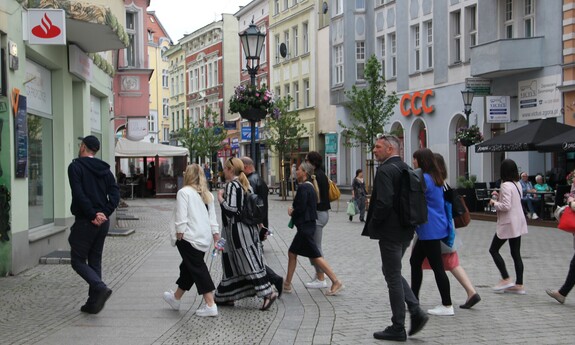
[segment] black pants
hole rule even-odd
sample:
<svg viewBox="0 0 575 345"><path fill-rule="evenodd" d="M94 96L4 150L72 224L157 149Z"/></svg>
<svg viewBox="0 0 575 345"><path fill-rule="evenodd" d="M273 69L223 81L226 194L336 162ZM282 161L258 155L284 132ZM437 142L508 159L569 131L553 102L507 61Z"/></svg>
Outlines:
<svg viewBox="0 0 575 345"><path fill-rule="evenodd" d="M516 279L515 283L518 285L523 285L523 274L524 268L522 260L520 251L521 245L521 236L515 238L509 239L509 245L512 258L514 262L516 274ZM509 275L503 258L499 253L500 249L507 240L498 238L496 233L492 241L489 251L503 279L508 279Z"/></svg>
<svg viewBox="0 0 575 345"><path fill-rule="evenodd" d="M445 272L441 255L441 240L422 240L418 239L415 243L410 260L411 268L411 276L412 282L411 287L416 297L418 297L422 282L423 276L422 264L425 258L427 257L434 274L437 286L441 296L443 306L450 306L452 303L450 295L450 286L449 279Z"/></svg>
<svg viewBox="0 0 575 345"><path fill-rule="evenodd" d="M180 240L175 243L182 258L182 262L180 265L180 276L176 283L181 290L189 291L195 283L199 295L201 295L215 290L215 287L210 275L209 271L205 263L204 258L205 253L196 249L188 242L184 240Z"/></svg>
<svg viewBox="0 0 575 345"><path fill-rule="evenodd" d="M567 277L565 282L559 291L560 295L567 296L574 286L575 284L575 255L574 255L571 261L570 266Z"/></svg>
<svg viewBox="0 0 575 345"><path fill-rule="evenodd" d="M390 305L392 313L391 320L394 326L404 328L405 324L406 304L409 311L412 314L420 310L419 301L413 293L404 277L401 275L402 265L402 258L411 241L400 242L396 242L385 240L379 240L379 245L382 262L382 271L388 287Z"/></svg>

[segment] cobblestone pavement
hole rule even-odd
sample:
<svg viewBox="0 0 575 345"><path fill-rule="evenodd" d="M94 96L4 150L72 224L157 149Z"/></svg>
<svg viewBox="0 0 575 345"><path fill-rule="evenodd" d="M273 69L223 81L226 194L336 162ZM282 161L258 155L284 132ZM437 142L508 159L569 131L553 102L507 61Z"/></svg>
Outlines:
<svg viewBox="0 0 575 345"><path fill-rule="evenodd" d="M174 288L178 273L179 255L169 243L167 226L175 200L137 199L129 202L129 213L140 218L135 221L120 221L119 227L136 229L135 233L126 237L108 237L104 251L104 279L114 291L104 310L99 315L86 315L78 310L86 299L87 285L66 265L40 265L16 276L0 278L0 344L367 344L386 343L372 339L372 333L389 326L391 317L386 285L380 270L381 263L376 242L360 236L362 225L355 219L350 223L345 213L345 203L334 204L328 225L324 231L324 256L347 288L339 296L327 297L322 290L306 290L303 283L311 279L313 271L307 259L301 258L293 281L295 293L285 294L266 312L260 312L261 298L246 298L231 308L220 307L217 318L198 318L193 313L202 303L194 288L184 296L180 311L172 311L161 298L163 291ZM575 299L568 298L564 306L545 295L545 288L558 288L563 283L573 251L572 236L560 230L531 226L522 243L527 295L493 294L490 287L500 279L488 251L495 227L493 222L472 221L469 227L459 230L461 262L481 296L483 300L470 311L457 308L467 298L463 289L450 274L452 298L456 308L454 317L431 317L426 327L414 337L408 339L408 343L443 344L572 344L575 333L572 323L575 310ZM284 275L287 264L287 251L295 230L288 229L287 202L270 196L270 218L274 234L264 245L267 263L280 275ZM431 271L425 271L421 297L422 308L427 309L441 302ZM222 275L219 257L208 256L207 261L216 285ZM514 272L508 247L504 245L502 253L513 278ZM409 281L409 262L406 254L403 272Z"/></svg>

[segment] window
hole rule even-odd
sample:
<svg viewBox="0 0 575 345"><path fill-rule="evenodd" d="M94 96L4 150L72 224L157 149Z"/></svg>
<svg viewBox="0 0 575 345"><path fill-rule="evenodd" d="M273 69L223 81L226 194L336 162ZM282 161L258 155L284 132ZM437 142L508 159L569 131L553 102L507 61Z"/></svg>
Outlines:
<svg viewBox="0 0 575 345"><path fill-rule="evenodd" d="M390 69L391 67L390 73L391 71L391 77L395 78L397 75L397 50L396 39L396 35L395 33L391 33L390 35L389 33L390 54L391 64Z"/></svg>
<svg viewBox="0 0 575 345"><path fill-rule="evenodd" d="M284 90L285 96L286 97L290 96L291 98L290 87L289 83L284 86ZM292 110L292 103L290 103L288 107L288 110Z"/></svg>
<svg viewBox="0 0 575 345"><path fill-rule="evenodd" d="M176 82L172 76L171 81L171 87L170 92L172 96L177 94L175 87L176 89Z"/></svg>
<svg viewBox="0 0 575 345"><path fill-rule="evenodd" d="M137 67L137 45L136 32L137 34L136 25L136 13L132 12L126 12L126 32L128 36L129 45L125 50L125 58L127 67Z"/></svg>
<svg viewBox="0 0 575 345"><path fill-rule="evenodd" d="M178 94L183 93L185 93L184 82L184 74L182 73L180 77L180 88L178 90Z"/></svg>
<svg viewBox="0 0 575 345"><path fill-rule="evenodd" d="M469 39L468 46L471 47L477 45L477 9L475 5L474 6L470 6L467 8L469 27Z"/></svg>
<svg viewBox="0 0 575 345"><path fill-rule="evenodd" d="M426 67L427 68L429 69L433 67L433 26L432 21L424 22L424 26L426 30Z"/></svg>
<svg viewBox="0 0 575 345"><path fill-rule="evenodd" d="M149 128L148 129L151 133L155 132L155 124L156 118L155 114L151 113L150 114L148 118L148 124Z"/></svg>
<svg viewBox="0 0 575 345"><path fill-rule="evenodd" d="M163 118L168 118L169 112L169 99L167 98L163 98L162 115Z"/></svg>
<svg viewBox="0 0 575 345"><path fill-rule="evenodd" d="M380 37L379 39L378 37L378 43L379 55L381 63L382 69L381 67L382 75L385 79L386 71L386 62L385 64L386 58L386 48L385 43L386 45L385 39L384 37Z"/></svg>
<svg viewBox="0 0 575 345"><path fill-rule="evenodd" d="M213 72L214 86L220 85L219 84L218 65L218 61L214 61L213 66Z"/></svg>
<svg viewBox="0 0 575 345"><path fill-rule="evenodd" d="M274 39L276 44L275 55L276 63L279 63L280 57L281 57L280 52L280 45L281 45L279 33L277 36L276 34Z"/></svg>
<svg viewBox="0 0 575 345"><path fill-rule="evenodd" d="M299 105L300 100L299 95L299 81L297 81L293 83L294 99L294 109L297 110L300 108Z"/></svg>
<svg viewBox="0 0 575 345"><path fill-rule="evenodd" d="M343 0L333 0L334 6L333 12L333 16L336 16L343 13Z"/></svg>
<svg viewBox="0 0 575 345"><path fill-rule="evenodd" d="M334 58L333 65L334 65L333 82L335 85L340 84L342 84L344 80L343 77L344 68L343 61L344 63L343 50L343 44L338 44L340 45L334 46L333 60Z"/></svg>
<svg viewBox="0 0 575 345"><path fill-rule="evenodd" d="M289 7L289 0L284 0L284 10L287 10Z"/></svg>
<svg viewBox="0 0 575 345"><path fill-rule="evenodd" d="M279 0L274 0L274 15L276 15L280 12L279 7Z"/></svg>
<svg viewBox="0 0 575 345"><path fill-rule="evenodd" d="M419 24L415 24L417 25L412 26L411 32L412 30L413 52L413 70L415 71L419 71L421 66L420 65L421 46L420 41L420 28Z"/></svg>
<svg viewBox="0 0 575 345"><path fill-rule="evenodd" d="M303 94L304 100L304 108L306 108L310 106L310 92L309 81L308 79L304 79L303 82L304 96Z"/></svg>
<svg viewBox="0 0 575 345"><path fill-rule="evenodd" d="M200 66L200 70L199 85L199 90L201 90L205 89L205 84L206 80L205 71L206 67L207 66L204 65Z"/></svg>
<svg viewBox="0 0 575 345"><path fill-rule="evenodd" d="M148 29L147 35L148 33L148 41L153 42L154 37L153 36L153 31L149 30Z"/></svg>
<svg viewBox="0 0 575 345"><path fill-rule="evenodd" d="M210 62L207 66L208 70L207 74L208 78L208 81L207 86L210 87L214 86L213 81L213 64L211 63Z"/></svg>
<svg viewBox="0 0 575 345"><path fill-rule="evenodd" d="M309 31L308 22L304 22L302 25L303 37L303 53L305 54L309 52L309 42L308 33Z"/></svg>
<svg viewBox="0 0 575 345"><path fill-rule="evenodd" d="M286 47L287 52L287 58L291 57L290 56L290 52L289 35L289 31L287 30L285 31L284 32L284 43Z"/></svg>
<svg viewBox="0 0 575 345"><path fill-rule="evenodd" d="M276 98L276 99L280 99L281 97L281 90L279 86L275 88L274 94Z"/></svg>
<svg viewBox="0 0 575 345"><path fill-rule="evenodd" d="M54 189L53 136L53 122L52 118L38 116L28 113L27 119L28 139L28 198L29 210L28 214L29 228L33 228L54 222Z"/></svg>
<svg viewBox="0 0 575 345"><path fill-rule="evenodd" d="M525 0L524 17L524 37L533 37L534 35L534 3L533 5L534 0Z"/></svg>
<svg viewBox="0 0 575 345"><path fill-rule="evenodd" d="M505 6L504 13L505 19L504 26L505 34L505 38L513 38L513 0L505 0Z"/></svg>
<svg viewBox="0 0 575 345"><path fill-rule="evenodd" d="M365 0L356 0L355 3L355 9L358 10L365 10Z"/></svg>
<svg viewBox="0 0 575 345"><path fill-rule="evenodd" d="M169 79L168 70L164 69L162 71L162 86L163 88L167 88L169 87L169 83L168 81Z"/></svg>
<svg viewBox="0 0 575 345"><path fill-rule="evenodd" d="M292 29L293 45L293 49L294 53L293 56L296 57L299 55L298 48L298 27L296 26L295 25Z"/></svg>
<svg viewBox="0 0 575 345"><path fill-rule="evenodd" d="M451 34L452 38L451 39L451 63L460 63L462 58L461 53L461 11L456 11L451 13Z"/></svg>
<svg viewBox="0 0 575 345"><path fill-rule="evenodd" d="M172 121L171 127L174 132L176 129L176 125L175 118L176 120L176 115L173 111L172 114L172 118L171 123Z"/></svg>
<svg viewBox="0 0 575 345"><path fill-rule="evenodd" d="M266 56L266 41L265 39L262 43L262 49L260 55L260 65L266 62L267 61Z"/></svg>
<svg viewBox="0 0 575 345"><path fill-rule="evenodd" d="M365 41L357 41L356 44L356 79L359 80L364 80L365 58Z"/></svg>

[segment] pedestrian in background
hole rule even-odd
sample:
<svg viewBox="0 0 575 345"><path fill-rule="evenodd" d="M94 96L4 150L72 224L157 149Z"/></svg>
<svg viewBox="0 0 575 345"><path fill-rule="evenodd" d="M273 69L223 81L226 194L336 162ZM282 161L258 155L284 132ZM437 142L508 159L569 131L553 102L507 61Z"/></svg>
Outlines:
<svg viewBox="0 0 575 345"><path fill-rule="evenodd" d="M322 167L323 158L317 151L312 151L307 154L304 161L311 163L314 168L313 174L316 176L316 181L318 186L319 192L317 207L317 211L316 230L314 234L314 241L323 257L322 243L323 231L329 220L329 211L331 208L329 198L329 181ZM326 288L327 284L324 273L319 266L314 265L316 272L316 277L311 281L304 284L308 289L317 289Z"/></svg>
<svg viewBox="0 0 575 345"><path fill-rule="evenodd" d="M292 292L291 282L294 274L297 263L297 255L309 257L313 264L327 274L332 282L331 288L327 293L328 297L338 294L343 287L342 283L337 277L327 262L323 257L315 242L314 233L316 230L318 186L315 178L313 165L308 162L302 162L296 171L296 177L299 184L297 192L293 202L292 207L288 208L288 215L292 217L293 224L297 227L297 232L289 248L288 255L288 266L287 275L285 280L284 291L290 293Z"/></svg>
<svg viewBox="0 0 575 345"><path fill-rule="evenodd" d="M527 217L531 219L538 219L539 217L535 211L536 207L539 207L541 200L534 194L536 190L528 179L528 175L526 172L522 172L520 176L521 178L520 182L520 186L522 189L522 196L521 201L524 209L527 213Z"/></svg>
<svg viewBox="0 0 575 345"><path fill-rule="evenodd" d="M352 184L352 197L354 202L359 210L359 216L360 222L365 222L366 201L367 191L366 192L365 182L364 182L362 169L357 169L355 177ZM349 216L349 220L352 222L353 216Z"/></svg>
<svg viewBox="0 0 575 345"><path fill-rule="evenodd" d="M179 267L180 273L176 282L178 286L176 292L170 291L164 293L163 298L174 310L179 310L182 296L187 290L188 292L195 283L198 294L203 296L205 304L194 313L199 317L217 316L218 312L213 293L215 287L204 259L205 254L209 249L212 241L216 242L220 239L219 226L216 216L213 195L209 192L204 172L198 164L187 165L184 175L184 185L177 193L174 214L172 236L172 243L178 248L182 261Z"/></svg>
<svg viewBox="0 0 575 345"><path fill-rule="evenodd" d="M205 175L205 178L208 184L209 190L210 192L212 189L212 172L210 168L209 163L205 163L204 166L203 171Z"/></svg>
<svg viewBox="0 0 575 345"><path fill-rule="evenodd" d="M526 294L523 284L523 275L524 267L521 256L521 236L528 233L527 224L523 212L521 201L523 197L521 186L518 182L518 169L516 163L510 159L506 159L501 162L500 174L502 182L499 193L494 192L498 200L491 199L489 202L494 207L497 212L497 221L496 232L493 238L489 251L500 273L502 278L497 285L493 287L493 290L498 293L506 292L518 294ZM509 241L509 246L515 269L516 275L515 283L512 282L507 270L504 260L499 252L505 241Z"/></svg>
<svg viewBox="0 0 575 345"><path fill-rule="evenodd" d="M267 310L274 303L278 295L273 290L268 276L267 276L261 243L259 239L259 231L258 226L245 223L239 216L242 209L245 193L252 192L249 182L244 172L244 166L240 158L230 157L224 165L224 174L226 181L225 190L218 190L218 200L222 209L223 237L227 239L222 254L223 277L216 290L215 300L219 305L233 306L235 301L246 297L257 296L264 299L261 310Z"/></svg>
<svg viewBox="0 0 575 345"><path fill-rule="evenodd" d="M70 230L69 241L71 249L71 266L89 285L88 299L81 309L83 313L98 314L103 308L112 291L102 280L102 256L104 244L110 226L109 217L117 207L120 201L119 188L108 164L94 156L100 149L100 142L95 136L91 135L83 138L80 145L78 158L73 160L68 169L68 174L72 195L71 212L75 217L75 221Z"/></svg>
<svg viewBox="0 0 575 345"><path fill-rule="evenodd" d="M444 269L441 251L441 239L448 237L450 230L450 225L447 219L443 190L444 181L438 168L432 151L426 147L413 153L413 165L414 169L421 168L426 183L425 198L427 203L428 219L426 223L420 225L415 229L418 239L414 245L410 259L411 269L411 288L418 299L423 277L422 264L426 257L434 273L437 286L441 296L442 304L428 310L428 314L440 316L453 316L454 312L450 295L450 283Z"/></svg>
<svg viewBox="0 0 575 345"><path fill-rule="evenodd" d="M392 325L373 334L374 338L383 340L406 341L405 321L406 307L411 315L411 328L408 332L410 336L419 332L426 324L428 317L419 306L419 302L402 274L402 259L414 236L414 229L401 226L397 209L393 206L399 203L402 170L410 168L401 159L399 155L400 142L396 136L388 135L378 135L373 151L374 156L379 163L374 181L374 187L371 195L366 222L362 234L378 241L382 265L382 271L387 284L392 315L391 321Z"/></svg>
<svg viewBox="0 0 575 345"><path fill-rule="evenodd" d="M264 207L263 223L258 225L259 229L259 238L262 242L266 240L268 235L268 201L269 189L266 183L256 171L254 166L253 161L250 157L245 156L240 158L244 166L244 172L247 177L253 192L262 198ZM275 273L270 267L266 265L266 272L270 280L278 292L278 297L280 297L283 291L283 278Z"/></svg>
<svg viewBox="0 0 575 345"><path fill-rule="evenodd" d="M465 290L467 294L467 301L459 307L463 309L470 309L481 300L481 299L474 286L471 282L465 270L461 266L459 262L458 251L454 249L450 249L448 253L443 252L443 248L448 247L443 241L441 244L442 248L442 258L444 266L444 269L449 270L451 273ZM434 155L437 165L439 171L445 184L448 176L445 162L443 156L435 152ZM453 220L448 219L448 222L452 222Z"/></svg>

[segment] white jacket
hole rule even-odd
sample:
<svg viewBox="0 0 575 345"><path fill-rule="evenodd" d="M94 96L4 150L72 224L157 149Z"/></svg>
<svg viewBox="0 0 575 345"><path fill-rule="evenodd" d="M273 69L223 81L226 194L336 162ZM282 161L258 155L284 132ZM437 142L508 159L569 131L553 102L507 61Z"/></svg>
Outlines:
<svg viewBox="0 0 575 345"><path fill-rule="evenodd" d="M206 253L209 249L213 238L213 234L219 233L219 225L217 221L214 205L214 198L212 198L212 202L207 205L207 208L198 192L193 188L189 186L185 186L177 192L176 208L173 213L171 224L171 233L172 245L175 246L176 240L176 233L184 233L183 240L187 241L196 249Z"/></svg>

